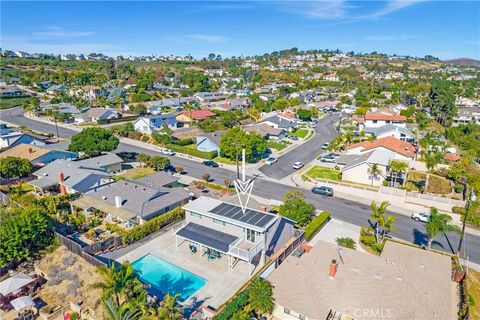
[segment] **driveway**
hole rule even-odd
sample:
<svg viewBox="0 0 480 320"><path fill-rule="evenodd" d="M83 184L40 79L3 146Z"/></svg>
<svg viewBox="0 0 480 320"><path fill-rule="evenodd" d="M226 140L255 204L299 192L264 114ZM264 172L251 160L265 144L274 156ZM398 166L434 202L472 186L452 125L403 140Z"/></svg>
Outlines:
<svg viewBox="0 0 480 320"><path fill-rule="evenodd" d="M338 115L331 115L333 116L328 116L322 119L317 122L316 133L311 139L301 145L279 157L278 162L273 165L264 165L258 169L268 177L276 179L281 179L295 172L295 171L292 167L296 161L300 161L306 164L315 159L323 150L321 147L325 142L329 142L337 136L337 132L334 126L335 122L339 120L340 116Z"/></svg>

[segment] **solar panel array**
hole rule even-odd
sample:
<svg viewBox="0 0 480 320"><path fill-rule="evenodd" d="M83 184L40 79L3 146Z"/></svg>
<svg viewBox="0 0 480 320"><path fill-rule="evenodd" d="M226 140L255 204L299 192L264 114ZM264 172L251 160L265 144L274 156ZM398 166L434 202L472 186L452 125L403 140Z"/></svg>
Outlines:
<svg viewBox="0 0 480 320"><path fill-rule="evenodd" d="M272 215L264 213L254 210L248 209L243 214L241 207L226 203L223 203L209 211L212 213L235 220L252 225L259 227L264 227L271 221L276 217Z"/></svg>

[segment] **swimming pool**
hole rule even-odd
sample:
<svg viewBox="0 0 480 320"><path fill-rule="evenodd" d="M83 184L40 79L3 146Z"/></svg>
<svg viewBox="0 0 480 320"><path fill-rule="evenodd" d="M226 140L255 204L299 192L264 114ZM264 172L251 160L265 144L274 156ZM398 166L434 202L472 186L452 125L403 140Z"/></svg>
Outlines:
<svg viewBox="0 0 480 320"><path fill-rule="evenodd" d="M173 295L178 293L179 295L178 300L182 302L186 300L201 288L206 283L205 279L201 278L196 275L153 255L149 254L132 263L132 267L137 271L140 279L151 286L147 291L161 299L167 293Z"/></svg>

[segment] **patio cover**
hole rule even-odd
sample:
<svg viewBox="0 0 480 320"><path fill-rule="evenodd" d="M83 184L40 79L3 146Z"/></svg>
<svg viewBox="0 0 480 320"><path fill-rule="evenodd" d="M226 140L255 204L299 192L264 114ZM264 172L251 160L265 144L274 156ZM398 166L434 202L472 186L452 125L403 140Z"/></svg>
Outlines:
<svg viewBox="0 0 480 320"><path fill-rule="evenodd" d="M39 179L33 180L27 183L29 184L36 187L43 188L41 189L51 187L59 184L58 182L47 178L43 178Z"/></svg>
<svg viewBox="0 0 480 320"><path fill-rule="evenodd" d="M176 235L188 240L218 251L224 253L228 253L230 244L236 241L238 237L228 234L206 227L191 222L176 232Z"/></svg>
<svg viewBox="0 0 480 320"><path fill-rule="evenodd" d="M23 309L27 307L31 307L36 305L35 304L33 300L30 296L23 296L10 301L10 303L14 308L14 309L18 311Z"/></svg>
<svg viewBox="0 0 480 320"><path fill-rule="evenodd" d="M4 296L6 296L20 289L25 286L34 281L34 279L24 273L19 273L7 279L0 282L0 294Z"/></svg>

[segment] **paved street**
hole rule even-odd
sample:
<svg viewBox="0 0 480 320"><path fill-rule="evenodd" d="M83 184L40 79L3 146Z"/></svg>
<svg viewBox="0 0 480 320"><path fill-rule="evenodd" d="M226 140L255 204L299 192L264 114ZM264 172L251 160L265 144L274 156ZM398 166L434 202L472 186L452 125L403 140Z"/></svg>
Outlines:
<svg viewBox="0 0 480 320"><path fill-rule="evenodd" d="M289 152L279 157L278 162L273 165L264 165L259 170L264 174L269 177L277 179L281 179L295 172L295 171L292 167L296 161L300 161L306 164L315 159L322 151L321 145L326 142L330 142L337 134L333 124L339 119L339 115L334 115L332 116L328 116L318 121L316 129L316 134L311 139Z"/></svg>
<svg viewBox="0 0 480 320"><path fill-rule="evenodd" d="M307 200L315 205L317 209L331 211L334 218L361 226L366 225L371 211L367 205L335 197L329 198L313 194L309 190L298 189L305 193ZM217 184L222 184L225 179L236 179L236 172L220 168L208 168L198 162L178 157L172 157L172 165L183 167L190 176L200 179L203 174L208 172ZM391 234L395 237L421 245L426 245L426 238L424 224L415 222L407 216L388 212L398 218L395 226L399 229ZM27 126L34 130L50 133L55 133L55 126L23 117L21 108L0 111L0 119L13 124ZM268 199L281 200L286 192L295 188L290 186L257 177L254 184L253 194ZM466 233L464 243L469 261L480 263L480 238ZM459 238L457 234L450 233L446 236L439 236L433 247L437 249L452 252L456 250ZM128 151L152 154L159 154L155 151L121 143L117 151ZM60 137L68 137L76 133L73 131L59 127ZM328 126L335 121L331 119L328 123ZM318 125L317 132L322 130Z"/></svg>

